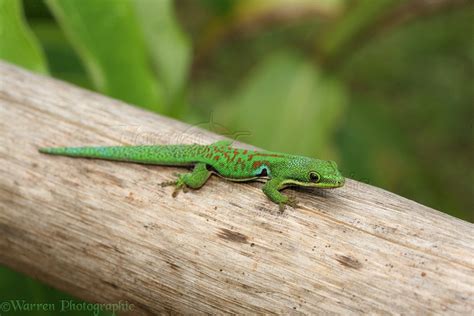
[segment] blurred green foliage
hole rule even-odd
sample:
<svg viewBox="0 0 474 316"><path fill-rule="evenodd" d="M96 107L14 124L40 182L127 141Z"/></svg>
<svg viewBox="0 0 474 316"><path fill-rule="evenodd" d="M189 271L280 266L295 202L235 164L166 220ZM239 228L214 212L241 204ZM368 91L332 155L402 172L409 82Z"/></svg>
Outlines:
<svg viewBox="0 0 474 316"><path fill-rule="evenodd" d="M133 10L133 4L129 1L103 0L99 1L91 0L47 0L46 2L61 28L67 36L87 70L90 78L94 85L99 90L128 102L157 111L163 111L162 89L148 67L148 60L143 37L139 28L138 19Z"/></svg>
<svg viewBox="0 0 474 316"><path fill-rule="evenodd" d="M190 66L191 56L191 48L190 43L187 37L180 27L174 15L173 4L172 0L149 1L151 0L135 0L134 2L150 53L153 66L163 88L163 92L167 107L166 113L178 117L182 116L186 110L186 104L183 97Z"/></svg>
<svg viewBox="0 0 474 316"><path fill-rule="evenodd" d="M6 314L19 315L33 315L37 316L56 315L87 316L93 315L92 312L74 310L71 306L74 304L78 305L84 303L69 295L41 283L31 278L27 277L7 268L0 266L0 302L10 301L30 303L33 304L54 304L54 311L43 310L17 311L12 307ZM100 316L112 315L112 313L105 311L99 312Z"/></svg>
<svg viewBox="0 0 474 316"><path fill-rule="evenodd" d="M46 73L47 69L44 57L36 39L29 28L25 24L22 7L22 3L18 1L0 0L0 59L7 60L13 63L19 64L37 72Z"/></svg>
<svg viewBox="0 0 474 316"><path fill-rule="evenodd" d="M230 130L250 132L242 140L267 149L290 152L337 160L346 176L378 186L463 219L473 221L473 144L474 92L472 81L474 73L473 6L470 1L318 0L161 0L114 0L92 1L66 0L24 1L12 0L0 0L0 58L38 72L48 73L53 76L192 124L208 120L212 113L213 120ZM46 297L50 290L9 272L0 271L2 284L21 283L24 290L15 295L31 298Z"/></svg>
<svg viewBox="0 0 474 316"><path fill-rule="evenodd" d="M296 153L309 156L319 156L321 152L331 155L335 155L337 151L334 147L333 135L337 131L345 109L346 101L345 91L338 81L324 75L319 68L306 58L295 53L282 51L271 55L260 63L248 75L235 93L216 105L215 110L215 115L236 129L250 132L252 143L261 145L270 150ZM302 128L304 132L296 132Z"/></svg>

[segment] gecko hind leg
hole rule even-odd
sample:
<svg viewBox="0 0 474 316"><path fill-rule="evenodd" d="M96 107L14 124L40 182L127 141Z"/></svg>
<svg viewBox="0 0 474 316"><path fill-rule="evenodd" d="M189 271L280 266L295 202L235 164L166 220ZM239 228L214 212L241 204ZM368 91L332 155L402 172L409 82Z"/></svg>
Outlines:
<svg viewBox="0 0 474 316"><path fill-rule="evenodd" d="M177 180L173 181L169 181L161 183L162 187L171 185L176 186L172 194L173 198L177 196L180 190L183 190L183 192L186 192L188 188L198 189L204 185L212 173L206 167L206 163L197 163L191 173L181 174L177 174Z"/></svg>

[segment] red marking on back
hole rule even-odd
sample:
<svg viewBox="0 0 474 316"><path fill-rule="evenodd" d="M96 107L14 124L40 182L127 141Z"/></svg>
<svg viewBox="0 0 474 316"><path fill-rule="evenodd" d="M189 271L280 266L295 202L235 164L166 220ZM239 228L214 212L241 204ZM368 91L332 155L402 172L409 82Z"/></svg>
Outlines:
<svg viewBox="0 0 474 316"><path fill-rule="evenodd" d="M232 163L236 157L238 153L238 151L236 150L234 150L232 158L230 160Z"/></svg>
<svg viewBox="0 0 474 316"><path fill-rule="evenodd" d="M240 156L237 160L237 161L234 166L234 170L236 170L238 165L240 165L241 169L244 169L245 167L245 163L244 161Z"/></svg>
<svg viewBox="0 0 474 316"><path fill-rule="evenodd" d="M245 150L241 153L245 155L248 153L248 150Z"/></svg>
<svg viewBox="0 0 474 316"><path fill-rule="evenodd" d="M220 159L220 158L221 157L217 155L212 158L217 161Z"/></svg>
<svg viewBox="0 0 474 316"><path fill-rule="evenodd" d="M262 166L263 165L267 167L267 168L272 164L268 161L266 160L262 160L260 161L255 161L252 166L255 170Z"/></svg>
<svg viewBox="0 0 474 316"><path fill-rule="evenodd" d="M254 155L252 154L248 156L248 161L252 160Z"/></svg>

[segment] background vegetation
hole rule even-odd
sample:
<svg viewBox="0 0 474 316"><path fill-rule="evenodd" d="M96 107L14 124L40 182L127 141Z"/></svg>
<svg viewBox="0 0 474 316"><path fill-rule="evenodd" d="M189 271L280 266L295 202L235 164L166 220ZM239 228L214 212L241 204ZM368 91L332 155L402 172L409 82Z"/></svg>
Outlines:
<svg viewBox="0 0 474 316"><path fill-rule="evenodd" d="M211 120L218 123L207 126L215 131L215 126L225 126L227 131L247 131L239 140L272 150L289 152L337 160L346 176L378 186L463 219L473 221L473 135L474 9L473 2L458 0L377 0L178 0L44 0L0 0L0 58L27 68L192 124ZM36 300L53 301L64 295L6 270L1 271L1 297L31 298ZM8 290L15 284L20 292Z"/></svg>

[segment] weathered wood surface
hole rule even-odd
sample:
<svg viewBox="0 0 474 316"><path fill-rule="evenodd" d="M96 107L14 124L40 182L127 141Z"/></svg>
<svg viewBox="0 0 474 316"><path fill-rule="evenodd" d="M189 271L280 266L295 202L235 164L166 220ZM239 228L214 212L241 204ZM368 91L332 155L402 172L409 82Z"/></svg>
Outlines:
<svg viewBox="0 0 474 316"><path fill-rule="evenodd" d="M474 303L474 250L473 225L375 187L349 180L344 188L330 191L298 191L301 207L288 210L282 215L260 190L260 184L237 184L214 177L201 189L171 198L171 188L161 188L158 183L172 179L175 168L40 155L36 150L42 146L109 145L155 143L211 143L217 136L46 77L35 75L0 62L0 262L86 300L110 303L125 300L135 305L135 313L151 314L160 312L197 313L298 313L311 314L328 312L425 314L429 313L472 314Z"/></svg>

